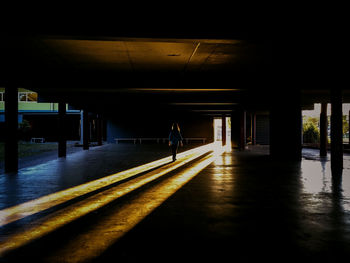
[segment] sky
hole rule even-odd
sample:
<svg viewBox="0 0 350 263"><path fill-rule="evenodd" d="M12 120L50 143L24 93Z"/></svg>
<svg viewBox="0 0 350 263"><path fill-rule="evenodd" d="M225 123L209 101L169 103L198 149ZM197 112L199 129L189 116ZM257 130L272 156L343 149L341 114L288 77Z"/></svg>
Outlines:
<svg viewBox="0 0 350 263"><path fill-rule="evenodd" d="M319 117L321 110L321 104L317 103L319 104L314 104L314 110L306 110L302 111L302 115L305 116L315 117ZM343 115L349 115L350 108L350 104L343 104ZM328 104L327 111L327 115L329 115L330 117L331 111L331 104Z"/></svg>

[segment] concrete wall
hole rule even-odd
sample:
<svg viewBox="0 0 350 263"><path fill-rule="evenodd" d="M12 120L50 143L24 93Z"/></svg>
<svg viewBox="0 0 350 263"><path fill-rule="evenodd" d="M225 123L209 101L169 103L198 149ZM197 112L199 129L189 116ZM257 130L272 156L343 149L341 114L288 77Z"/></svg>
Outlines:
<svg viewBox="0 0 350 263"><path fill-rule="evenodd" d="M118 118L109 116L107 118L107 142L111 143L115 143L115 138L168 138L172 123L173 123L173 119L167 118L159 118L155 117L149 118L144 118L135 116L128 119L122 117ZM200 137L207 138L207 142L212 142L214 134L213 127L213 117L184 117L175 118L179 124L183 138Z"/></svg>

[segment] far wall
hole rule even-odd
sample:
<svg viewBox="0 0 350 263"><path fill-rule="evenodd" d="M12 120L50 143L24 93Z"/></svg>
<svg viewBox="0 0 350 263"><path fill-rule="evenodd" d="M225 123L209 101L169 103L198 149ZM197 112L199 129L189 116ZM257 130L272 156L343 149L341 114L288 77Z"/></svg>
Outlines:
<svg viewBox="0 0 350 263"><path fill-rule="evenodd" d="M115 143L115 138L168 138L173 120L164 118L160 119L154 118L139 118L135 117L125 118L113 118L109 117L107 120L107 141L110 143ZM195 117L188 116L184 117L180 117L176 120L179 124L182 136L185 138L195 138L200 137L207 138L207 142L213 142L214 133L213 128L213 118L209 116Z"/></svg>

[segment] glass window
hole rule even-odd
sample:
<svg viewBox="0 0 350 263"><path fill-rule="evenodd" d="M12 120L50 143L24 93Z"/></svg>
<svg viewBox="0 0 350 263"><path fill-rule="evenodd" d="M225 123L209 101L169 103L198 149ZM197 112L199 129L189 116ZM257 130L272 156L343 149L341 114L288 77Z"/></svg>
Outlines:
<svg viewBox="0 0 350 263"><path fill-rule="evenodd" d="M18 95L19 101L27 101L27 94L22 92L19 92Z"/></svg>
<svg viewBox="0 0 350 263"><path fill-rule="evenodd" d="M21 102L37 102L38 95L36 94L38 93L32 92L19 92L18 95L18 100Z"/></svg>
<svg viewBox="0 0 350 263"><path fill-rule="evenodd" d="M27 101L36 102L38 97L38 94L34 92L30 92L32 93L27 93Z"/></svg>

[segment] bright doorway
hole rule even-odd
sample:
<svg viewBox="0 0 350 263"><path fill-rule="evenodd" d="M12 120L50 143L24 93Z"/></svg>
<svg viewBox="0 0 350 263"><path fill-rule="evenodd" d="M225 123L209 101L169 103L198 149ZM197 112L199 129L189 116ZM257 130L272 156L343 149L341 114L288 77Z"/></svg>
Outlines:
<svg viewBox="0 0 350 263"><path fill-rule="evenodd" d="M221 142L222 140L222 118L214 118L214 125L213 123L214 129L214 142ZM231 119L230 117L226 117L225 119L226 123L226 141L227 145L231 144Z"/></svg>

